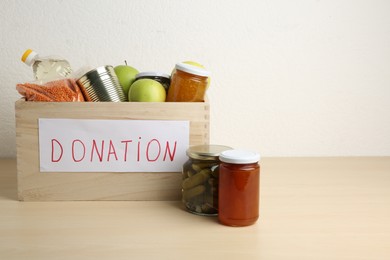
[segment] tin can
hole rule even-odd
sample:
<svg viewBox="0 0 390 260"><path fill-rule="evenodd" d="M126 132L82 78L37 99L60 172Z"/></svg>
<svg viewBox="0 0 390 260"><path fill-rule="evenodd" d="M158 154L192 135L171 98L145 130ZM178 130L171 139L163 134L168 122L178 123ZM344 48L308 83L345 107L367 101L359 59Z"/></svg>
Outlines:
<svg viewBox="0 0 390 260"><path fill-rule="evenodd" d="M82 86L85 90L90 99L94 102L103 102L107 101L112 102L121 102L128 101L121 86L118 79L113 67L108 65L99 67L88 72L78 79L77 83Z"/></svg>

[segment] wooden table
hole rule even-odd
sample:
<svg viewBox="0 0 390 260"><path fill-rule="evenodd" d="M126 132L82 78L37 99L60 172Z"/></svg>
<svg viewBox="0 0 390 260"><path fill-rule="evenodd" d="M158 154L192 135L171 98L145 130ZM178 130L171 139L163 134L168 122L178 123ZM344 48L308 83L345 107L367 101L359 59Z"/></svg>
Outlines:
<svg viewBox="0 0 390 260"><path fill-rule="evenodd" d="M0 259L217 259L350 259L390 259L390 157L365 158L266 158L261 161L261 217L257 224L249 227L235 228L220 225L214 217L202 217L185 212L179 201L158 202L128 201L106 202L17 202L16 185L16 160L0 159Z"/></svg>

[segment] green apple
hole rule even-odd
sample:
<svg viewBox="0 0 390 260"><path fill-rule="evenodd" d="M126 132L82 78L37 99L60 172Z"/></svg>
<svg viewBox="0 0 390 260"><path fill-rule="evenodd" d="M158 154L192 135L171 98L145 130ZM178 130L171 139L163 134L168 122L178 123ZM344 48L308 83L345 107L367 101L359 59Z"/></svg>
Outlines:
<svg viewBox="0 0 390 260"><path fill-rule="evenodd" d="M201 64L197 62L193 61L185 61L182 63L190 64L191 65L205 69L205 67Z"/></svg>
<svg viewBox="0 0 390 260"><path fill-rule="evenodd" d="M114 68L114 70L119 80L119 82L124 91L125 95L128 95L129 90L132 83L134 82L135 78L135 77L139 72L138 70L126 64L127 65L119 65Z"/></svg>
<svg viewBox="0 0 390 260"><path fill-rule="evenodd" d="M128 95L128 100L134 102L164 102L166 98L166 93L165 89L162 84L157 81L150 79L140 79L136 81L131 85Z"/></svg>

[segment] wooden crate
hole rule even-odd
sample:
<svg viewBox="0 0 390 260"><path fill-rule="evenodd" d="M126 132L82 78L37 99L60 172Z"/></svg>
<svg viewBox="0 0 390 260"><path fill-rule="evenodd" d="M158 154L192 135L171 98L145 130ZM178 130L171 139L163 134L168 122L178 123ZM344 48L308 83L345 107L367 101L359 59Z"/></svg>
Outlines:
<svg viewBox="0 0 390 260"><path fill-rule="evenodd" d="M156 172L121 173L107 172L88 172L78 173L58 172L54 173L40 172L39 159L38 132L38 118L103 119L112 119L177 120L188 120L190 124L190 145L209 144L209 102L178 103L171 102L159 103L127 102L118 103L110 102L59 102L55 103L49 102L27 102L21 99L15 102L16 118L17 171L18 179L18 195L20 200L27 201L87 200L180 200L181 173L177 172L166 172L162 173Z"/></svg>

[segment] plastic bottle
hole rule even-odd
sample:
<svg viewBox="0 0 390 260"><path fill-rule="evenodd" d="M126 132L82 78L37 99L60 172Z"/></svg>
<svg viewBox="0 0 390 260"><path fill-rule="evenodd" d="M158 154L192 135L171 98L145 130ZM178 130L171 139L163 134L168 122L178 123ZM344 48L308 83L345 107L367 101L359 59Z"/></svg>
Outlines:
<svg viewBox="0 0 390 260"><path fill-rule="evenodd" d="M21 59L25 64L32 67L35 79L43 82L47 82L53 80L67 78L71 74L72 70L69 62L61 58L57 57L41 57L34 51L28 48L24 53Z"/></svg>

